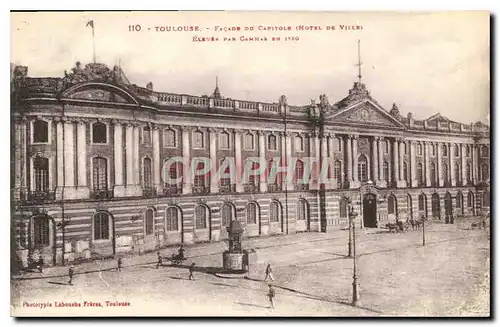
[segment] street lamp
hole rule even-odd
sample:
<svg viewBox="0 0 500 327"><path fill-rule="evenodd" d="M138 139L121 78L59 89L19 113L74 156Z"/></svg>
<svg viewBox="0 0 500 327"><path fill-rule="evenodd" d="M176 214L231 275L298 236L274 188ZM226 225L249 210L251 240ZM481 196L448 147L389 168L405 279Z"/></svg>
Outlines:
<svg viewBox="0 0 500 327"><path fill-rule="evenodd" d="M425 219L424 215L421 216L422 224L422 232L423 230L422 237L422 245L425 246Z"/></svg>
<svg viewBox="0 0 500 327"><path fill-rule="evenodd" d="M352 287L353 287L352 304L354 306L356 306L359 298L357 275L356 253L356 245L355 224L354 219L356 218L358 214L351 208L351 210L349 214L350 224L352 224L352 228L353 248L353 278Z"/></svg>
<svg viewBox="0 0 500 327"><path fill-rule="evenodd" d="M348 206L349 224L349 230L348 249L348 257L352 257L352 252L351 254L352 248L352 224L351 213L353 209L352 206L351 201L352 200L348 199Z"/></svg>

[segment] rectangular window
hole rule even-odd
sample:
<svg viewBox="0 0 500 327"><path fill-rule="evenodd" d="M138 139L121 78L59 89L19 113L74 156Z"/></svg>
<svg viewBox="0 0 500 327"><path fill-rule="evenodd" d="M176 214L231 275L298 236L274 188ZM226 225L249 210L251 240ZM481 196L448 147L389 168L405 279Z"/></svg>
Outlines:
<svg viewBox="0 0 500 327"><path fill-rule="evenodd" d="M174 130L164 130L164 147L167 147L172 148L177 146L176 139L176 131Z"/></svg>

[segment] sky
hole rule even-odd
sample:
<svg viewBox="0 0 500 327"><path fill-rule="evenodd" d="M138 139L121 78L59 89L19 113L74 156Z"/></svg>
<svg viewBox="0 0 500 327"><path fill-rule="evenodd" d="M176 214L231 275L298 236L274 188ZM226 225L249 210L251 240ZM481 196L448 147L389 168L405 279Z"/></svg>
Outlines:
<svg viewBox="0 0 500 327"><path fill-rule="evenodd" d="M212 94L217 75L222 96L241 100L277 102L281 95L286 95L291 105L306 105L325 93L332 104L345 97L358 75L358 39L361 43L362 79L374 98L388 111L395 102L404 116L411 111L416 119L426 118L438 112L455 121L466 123L481 121L489 124L490 98L490 79L489 12L386 13L282 12L144 12L99 13L95 12L75 13L62 12L58 13L11 13L11 62L28 67L28 75L32 77L61 76L79 61L83 64L92 62L93 54L92 28L85 25L93 19L96 60L111 66L120 64L131 83L143 86L152 81L155 91L199 95ZM198 26L202 31L157 32L155 26ZM293 31L258 31L258 26L291 26ZM194 36L202 37L213 36L219 38L220 42L192 42ZM322 30L298 31L294 28L299 25L320 26ZM242 37L267 37L267 42L238 41ZM221 32L215 31L216 27L239 27L244 30ZM362 30L341 30L340 25L362 26ZM141 25L141 32L131 30L130 25ZM235 37L237 41L223 41L223 37ZM273 36L280 37L280 42L269 41ZM326 31L326 26L336 26L335 30ZM294 41L286 41L284 37L299 38ZM245 31L244 27L253 27L254 31Z"/></svg>

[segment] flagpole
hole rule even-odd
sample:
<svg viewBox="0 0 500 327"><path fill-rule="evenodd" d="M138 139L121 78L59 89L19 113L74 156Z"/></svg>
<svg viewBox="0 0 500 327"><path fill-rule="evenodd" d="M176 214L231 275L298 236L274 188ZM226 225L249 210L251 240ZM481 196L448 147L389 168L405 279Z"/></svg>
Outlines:
<svg viewBox="0 0 500 327"><path fill-rule="evenodd" d="M93 46L93 61L95 65L96 62L95 47L95 43L94 28L94 24L92 24L92 30Z"/></svg>

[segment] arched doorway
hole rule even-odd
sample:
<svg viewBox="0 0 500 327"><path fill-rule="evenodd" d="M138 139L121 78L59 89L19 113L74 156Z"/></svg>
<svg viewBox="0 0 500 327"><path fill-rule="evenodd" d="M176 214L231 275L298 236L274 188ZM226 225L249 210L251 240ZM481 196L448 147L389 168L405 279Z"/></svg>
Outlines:
<svg viewBox="0 0 500 327"><path fill-rule="evenodd" d="M426 194L421 193L418 198L418 204L419 218L423 216L425 218L427 218L427 199L425 195Z"/></svg>
<svg viewBox="0 0 500 327"><path fill-rule="evenodd" d="M307 201L304 199L298 199L296 211L297 209L296 216L296 230L299 231L310 231L309 207Z"/></svg>
<svg viewBox="0 0 500 327"><path fill-rule="evenodd" d="M228 202L222 205L221 210L221 230L220 235L221 239L225 239L228 237L227 228L230 225L231 221L235 219L236 215L235 208L233 204Z"/></svg>
<svg viewBox="0 0 500 327"><path fill-rule="evenodd" d="M115 222L114 217L110 212L103 210L99 210L94 214L92 222L92 253L98 257L102 257L116 254Z"/></svg>
<svg viewBox="0 0 500 327"><path fill-rule="evenodd" d="M412 199L410 194L407 194L407 207L408 219L413 219L413 212Z"/></svg>
<svg viewBox="0 0 500 327"><path fill-rule="evenodd" d="M440 214L440 199L439 194L435 193L432 196L431 203L432 201L432 217L434 218L441 219Z"/></svg>
<svg viewBox="0 0 500 327"><path fill-rule="evenodd" d="M452 198L450 193L448 191L445 195L444 201L445 209L445 223L453 223L453 213Z"/></svg>
<svg viewBox="0 0 500 327"><path fill-rule="evenodd" d="M377 227L377 199L376 195L371 193L368 193L363 196L363 218L364 226L367 227Z"/></svg>
<svg viewBox="0 0 500 327"><path fill-rule="evenodd" d="M41 256L45 263L51 263L52 265L56 265L56 248L57 244L56 231L56 225L54 220L51 216L44 214L38 214L31 217L30 219L28 235L28 265L39 260Z"/></svg>
<svg viewBox="0 0 500 327"><path fill-rule="evenodd" d="M459 213L463 215L464 213L464 211L463 196L461 192L458 192L456 196L456 208L458 209Z"/></svg>

